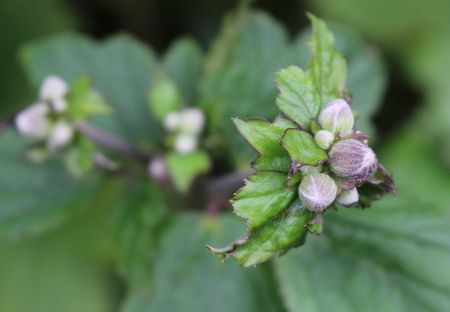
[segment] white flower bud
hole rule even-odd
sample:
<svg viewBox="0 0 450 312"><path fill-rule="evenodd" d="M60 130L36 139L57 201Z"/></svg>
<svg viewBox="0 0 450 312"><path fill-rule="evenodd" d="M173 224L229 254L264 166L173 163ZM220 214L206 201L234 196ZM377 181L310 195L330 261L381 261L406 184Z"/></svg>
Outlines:
<svg viewBox="0 0 450 312"><path fill-rule="evenodd" d="M331 132L337 134L342 137L346 137L350 135L352 131L354 124L354 117L350 107L346 101L342 99L338 99L329 103L323 108L318 117L318 121L323 129Z"/></svg>
<svg viewBox="0 0 450 312"><path fill-rule="evenodd" d="M347 140L340 141L333 145L329 153L329 161L331 169L337 176L346 179L360 182L364 181L372 175L377 170L377 161L375 153L365 144L355 139L345 139Z"/></svg>
<svg viewBox="0 0 450 312"><path fill-rule="evenodd" d="M160 181L168 178L168 172L166 167L166 163L164 157L158 156L151 160L148 165L148 172L149 176L157 181Z"/></svg>
<svg viewBox="0 0 450 312"><path fill-rule="evenodd" d="M355 186L354 188L353 188L349 190L345 190L340 193L336 199L336 202L340 204L345 206L349 206L358 202L359 198L359 195L357 190Z"/></svg>
<svg viewBox="0 0 450 312"><path fill-rule="evenodd" d="M329 131L325 130L321 130L317 132L314 137L316 144L321 148L325 150L328 150L333 142L334 140L334 134Z"/></svg>
<svg viewBox="0 0 450 312"><path fill-rule="evenodd" d="M181 117L180 113L176 112L169 112L171 113L167 114L164 120L164 125L167 131L173 131L177 129L180 125L181 121Z"/></svg>
<svg viewBox="0 0 450 312"><path fill-rule="evenodd" d="M314 173L304 177L300 184L299 189L299 197L308 209L312 211L323 211L331 205L335 199L337 194L337 187L333 179L326 174L318 173Z"/></svg>
<svg viewBox="0 0 450 312"><path fill-rule="evenodd" d="M175 142L175 150L179 153L183 154L187 154L193 152L197 147L198 142L195 136L188 134L181 134L176 137Z"/></svg>
<svg viewBox="0 0 450 312"><path fill-rule="evenodd" d="M68 91L69 87L63 79L53 75L51 75L46 77L42 83L39 94L41 100L48 101L55 101L64 98Z"/></svg>
<svg viewBox="0 0 450 312"><path fill-rule="evenodd" d="M196 108L188 108L181 112L181 130L186 133L197 134L201 132L204 126L205 120L203 112L200 109Z"/></svg>
<svg viewBox="0 0 450 312"><path fill-rule="evenodd" d="M17 128L19 132L25 136L35 139L41 139L45 138L48 134L50 130L50 122L48 116L50 110L46 103L39 102L30 106L18 114L15 119L15 123Z"/></svg>
<svg viewBox="0 0 450 312"><path fill-rule="evenodd" d="M59 98L61 99L56 99L50 102L51 108L56 112L63 112L67 109L68 105L66 100L63 98Z"/></svg>
<svg viewBox="0 0 450 312"><path fill-rule="evenodd" d="M49 149L55 150L63 147L69 143L73 137L74 131L73 127L68 122L64 121L58 121L53 127L51 131L51 133L47 141L47 145Z"/></svg>

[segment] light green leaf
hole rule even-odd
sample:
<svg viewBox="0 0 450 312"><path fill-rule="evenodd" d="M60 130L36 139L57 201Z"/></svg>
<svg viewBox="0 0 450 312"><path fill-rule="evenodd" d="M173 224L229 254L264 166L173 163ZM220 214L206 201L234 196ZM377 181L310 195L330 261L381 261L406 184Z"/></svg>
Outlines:
<svg viewBox="0 0 450 312"><path fill-rule="evenodd" d="M68 104L69 102L68 113L69 117L76 119L82 119L87 117L91 115L102 114L110 113L112 110L103 97L97 91L93 89L90 79L86 77L82 77L74 81L70 87L70 90L67 96Z"/></svg>
<svg viewBox="0 0 450 312"><path fill-rule="evenodd" d="M12 130L8 130L0 135L0 153L1 157L0 168L1 175L0 180L0 239L16 239L26 236L31 236L55 227L62 223L69 218L76 212L83 208L83 204L96 193L91 180L85 180L81 183L72 178L61 164L51 160L39 165L30 163L21 157L21 153L27 143L23 138Z"/></svg>
<svg viewBox="0 0 450 312"><path fill-rule="evenodd" d="M151 145L150 136L156 139L160 131L160 125L148 114L147 98L148 90L153 78L155 64L153 52L149 49L131 37L124 35L115 36L102 42L97 42L76 34L64 34L27 45L22 51L22 60L32 83L37 87L48 74L58 75L70 83L81 77L87 76L92 79L94 89L104 96L107 101L114 109L114 114L92 118L96 125L134 142L139 143L144 147Z"/></svg>
<svg viewBox="0 0 450 312"><path fill-rule="evenodd" d="M328 157L327 153L318 146L315 142L313 137L308 133L301 130L295 129L287 129L283 137L281 142L282 146L286 149L293 160L298 163L310 165L316 165L320 162L326 160Z"/></svg>
<svg viewBox="0 0 450 312"><path fill-rule="evenodd" d="M95 151L95 147L93 143L89 140L79 135L74 144L64 151L64 157L63 157L66 169L75 177L80 178L84 176L90 172L94 168L93 155Z"/></svg>
<svg viewBox="0 0 450 312"><path fill-rule="evenodd" d="M297 247L304 244L307 233L306 224L313 219L313 213L306 209L299 200L295 200L288 208L278 215L254 230L247 233L245 237L236 241L230 245L224 248L215 248L208 246L211 251L221 258L232 256L237 260L239 264L245 267L252 266L266 261L272 257L283 254L293 247Z"/></svg>
<svg viewBox="0 0 450 312"><path fill-rule="evenodd" d="M149 92L150 109L153 113L153 115L161 121L164 121L164 118L171 112L178 111L181 107L181 98L179 93L174 83L169 79L163 75L162 75L156 79L156 81L151 88Z"/></svg>
<svg viewBox="0 0 450 312"><path fill-rule="evenodd" d="M282 295L290 312L303 311L368 311L395 311L445 311L450 304L450 273L448 266L450 259L449 229L450 215L435 209L430 204L403 198L393 200L388 198L367 210L349 210L327 214L325 221L324 235L311 238L301 250L292 252L274 262L279 282L283 285Z"/></svg>
<svg viewBox="0 0 450 312"><path fill-rule="evenodd" d="M180 91L181 97L185 105L191 106L195 98L200 77L202 69L202 60L203 56L200 48L194 40L187 38L182 38L174 42L164 56L163 60L163 64L165 71L169 77L175 84Z"/></svg>
<svg viewBox="0 0 450 312"><path fill-rule="evenodd" d="M210 167L210 160L209 155L202 151L196 151L188 154L171 153L167 155L167 164L169 172L174 182L177 189L182 192L186 192L196 177L207 172Z"/></svg>
<svg viewBox="0 0 450 312"><path fill-rule="evenodd" d="M290 164L289 156L280 144L281 138L286 128L292 126L292 124L288 122L283 123L279 120L277 124L272 124L263 119L257 118L247 118L243 119L235 118L233 120L240 133L259 154L259 156L253 164L256 169L261 170L288 171Z"/></svg>
<svg viewBox="0 0 450 312"><path fill-rule="evenodd" d="M168 225L160 236L156 258L153 268L155 284L155 288L151 296L137 293L127 301L123 311L130 312L150 311L155 312L177 311L190 312L206 311L223 312L231 311L254 312L266 311L268 312L283 311L270 277L270 267L264 266L249 270L242 270L233 262L221 263L208 254L202 246L206 243L217 244L223 244L242 230L241 224L235 218L228 216L217 218L207 218L192 214L182 214L175 217Z"/></svg>
<svg viewBox="0 0 450 312"><path fill-rule="evenodd" d="M315 119L318 115L320 111L320 105L315 98L316 94L315 86L310 76L302 71L299 67L294 66L290 66L276 73L276 82L280 93L277 97L276 103L280 110L290 118L299 124L303 129L309 129L311 119Z"/></svg>
<svg viewBox="0 0 450 312"><path fill-rule="evenodd" d="M330 101L337 98L341 98L345 87L346 75L346 65L345 61L335 48L333 35L329 30L323 21L310 14L308 15L312 23L312 27L313 31L311 40L309 42L309 46L312 51L312 58L308 66L308 72L311 76L317 93L317 104L320 109Z"/></svg>
<svg viewBox="0 0 450 312"><path fill-rule="evenodd" d="M287 185L287 177L285 173L269 172L258 172L248 178L245 186L238 191L234 196L232 202L234 208L234 212L239 216L248 220L247 224L249 229L251 230L263 224L276 216L290 205L297 194L297 190L288 188Z"/></svg>

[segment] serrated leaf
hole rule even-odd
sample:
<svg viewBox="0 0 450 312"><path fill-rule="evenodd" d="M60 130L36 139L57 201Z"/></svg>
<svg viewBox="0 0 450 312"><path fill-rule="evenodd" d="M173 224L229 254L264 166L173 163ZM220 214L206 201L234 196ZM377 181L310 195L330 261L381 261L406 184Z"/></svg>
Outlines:
<svg viewBox="0 0 450 312"><path fill-rule="evenodd" d="M0 168L1 175L0 180L0 239L18 239L24 236L32 236L55 227L62 223L69 218L76 212L83 208L83 203L94 195L95 189L91 180L85 180L81 183L70 176L59 162L51 160L39 165L30 163L22 157L21 153L28 142L12 130L8 130L0 135L0 153L1 157Z"/></svg>
<svg viewBox="0 0 450 312"><path fill-rule="evenodd" d="M163 64L165 71L169 77L175 84L180 93L183 103L188 106L191 106L196 94L202 68L202 60L203 56L200 48L194 40L187 38L182 38L177 40L170 46L163 59Z"/></svg>
<svg viewBox="0 0 450 312"><path fill-rule="evenodd" d="M306 209L299 200L296 200L284 211L259 227L251 231L244 237L226 247L221 249L209 247L210 251L222 258L231 256L235 258L239 264L245 267L252 266L263 262L275 256L281 255L294 247L298 247L304 243L307 233L306 224L313 219L313 213Z"/></svg>
<svg viewBox="0 0 450 312"><path fill-rule="evenodd" d="M152 133L155 139L161 132L160 126L148 112L147 99L148 90L153 78L155 63L155 58L151 50L131 37L124 35L115 36L101 42L94 41L81 35L71 34L63 34L27 45L21 52L24 66L31 81L37 89L43 79L50 74L57 75L70 83L80 77L87 76L92 79L94 89L101 93L114 110L114 114L106 116L97 116L91 119L96 125L117 135L143 145L151 145L148 133Z"/></svg>
<svg viewBox="0 0 450 312"><path fill-rule="evenodd" d="M279 282L283 285L282 295L290 311L379 311L381 306L384 311L445 311L450 304L450 272L447 267L450 260L450 247L448 239L450 232L448 225L450 218L449 214L435 209L427 203L422 203L404 197L396 200L387 199L368 210L350 210L327 213L323 236L311 238L306 246L275 261L275 267Z"/></svg>
<svg viewBox="0 0 450 312"><path fill-rule="evenodd" d="M308 133L301 130L295 129L287 129L285 133L282 138L281 144L288 152L292 159L296 162L301 164L312 165L316 165L320 162L326 160L328 157L327 153L318 146L315 142L313 137Z"/></svg>
<svg viewBox="0 0 450 312"><path fill-rule="evenodd" d="M238 191L234 196L232 202L234 208L234 212L239 216L247 219L248 228L251 230L263 224L276 216L290 205L297 194L297 190L287 187L287 177L285 173L269 172L258 172L248 178L245 186Z"/></svg>
<svg viewBox="0 0 450 312"><path fill-rule="evenodd" d="M252 270L243 270L234 263L221 263L209 254L201 247L204 243L223 244L242 230L242 223L231 216L223 216L216 218L209 218L195 214L179 214L172 219L159 236L157 255L153 268L155 288L151 294L147 294L136 292L130 295L122 311L129 312L151 311L156 312L176 311L191 312L206 311L223 312L232 311L255 312L265 311L270 312L283 311L282 305L277 299L276 290L271 280L269 266L262 266Z"/></svg>
<svg viewBox="0 0 450 312"><path fill-rule="evenodd" d="M277 105L282 112L297 123L304 129L309 129L311 119L315 119L318 115L320 110L320 106L315 98L315 91L313 82L310 76L304 72L298 66L290 66L276 73L276 82L280 93L277 97L276 101Z"/></svg>
<svg viewBox="0 0 450 312"><path fill-rule="evenodd" d="M209 155L202 151L197 151L187 154L181 154L173 152L167 155L167 164L170 175L174 182L177 189L182 192L186 192L196 177L208 171L210 167L210 160Z"/></svg>
<svg viewBox="0 0 450 312"><path fill-rule="evenodd" d="M292 125L289 123L284 123L272 124L264 119L256 118L245 118L247 119L234 118L233 120L240 133L259 154L253 165L255 169L262 170L287 171L289 170L290 163L289 156L280 144L281 138L286 128L284 127Z"/></svg>
<svg viewBox="0 0 450 312"><path fill-rule="evenodd" d="M311 77L315 86L317 104L319 108L319 110L331 100L342 97L344 91L346 78L346 64L344 58L336 51L334 44L334 37L323 21L310 14L309 17L312 23L312 37L309 42L309 46L312 51L312 58L308 66L308 73Z"/></svg>

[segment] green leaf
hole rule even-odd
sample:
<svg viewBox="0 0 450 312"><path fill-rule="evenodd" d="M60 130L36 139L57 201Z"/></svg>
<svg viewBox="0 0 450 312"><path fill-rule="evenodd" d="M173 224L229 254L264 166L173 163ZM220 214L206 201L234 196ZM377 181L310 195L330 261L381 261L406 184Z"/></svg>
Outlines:
<svg viewBox="0 0 450 312"><path fill-rule="evenodd" d="M210 160L209 155L202 151L196 151L188 154L171 153L167 155L167 164L169 172L174 182L177 189L182 192L186 192L189 188L195 178L204 173L208 172L210 168Z"/></svg>
<svg viewBox="0 0 450 312"><path fill-rule="evenodd" d="M396 200L387 198L375 207L365 210L349 210L326 214L324 235L311 238L301 250L292 252L275 262L276 272L280 283L283 287L282 295L289 311L380 311L380 307L385 311L445 311L450 304L450 272L447 267L450 260L449 228L450 214L435 209L427 203L403 197Z"/></svg>
<svg viewBox="0 0 450 312"><path fill-rule="evenodd" d="M164 118L171 112L178 111L181 107L181 98L179 93L174 83L168 78L161 75L161 77L157 78L155 82L150 90L149 94L150 108L153 113L153 115L161 121L164 121Z"/></svg>
<svg viewBox="0 0 450 312"><path fill-rule="evenodd" d="M234 118L233 121L241 134L259 154L259 156L253 164L257 170L261 170L288 171L290 164L289 156L280 144L281 138L286 128L292 126L292 124L288 122L284 124L280 121L276 124L272 124L263 119L257 118L248 118L242 119L238 118Z"/></svg>
<svg viewBox="0 0 450 312"><path fill-rule="evenodd" d="M93 89L90 79L86 77L82 77L74 81L70 87L70 90L67 96L67 98L69 105L68 110L68 114L71 118L78 119L82 119L87 117L91 115L99 114L103 114L110 113L111 109L104 99L97 91Z"/></svg>
<svg viewBox="0 0 450 312"><path fill-rule="evenodd" d="M249 229L251 230L265 223L276 216L290 205L297 194L297 190L288 188L287 185L287 178L285 173L269 172L258 172L248 178L245 186L238 191L234 196L232 202L234 208L234 212L239 216L248 220L247 224Z"/></svg>
<svg viewBox="0 0 450 312"><path fill-rule="evenodd" d="M312 25L313 32L309 45L312 51L312 58L308 66L308 71L314 83L317 94L318 108L320 109L330 101L337 98L341 98L345 87L346 75L346 65L345 61L335 48L333 35L329 30L323 21L310 14L309 15Z"/></svg>
<svg viewBox="0 0 450 312"><path fill-rule="evenodd" d="M27 45L22 51L22 60L32 83L37 87L48 74L58 75L70 83L81 77L87 76L92 79L94 89L101 93L114 109L115 114L91 118L96 125L146 147L151 144L149 133L156 139L161 130L160 126L148 112L147 99L148 89L152 82L155 65L154 56L152 51L131 37L124 35L119 35L100 42L94 41L80 35L72 34L64 34Z"/></svg>
<svg viewBox="0 0 450 312"><path fill-rule="evenodd" d="M320 162L326 160L328 157L327 153L318 146L315 142L313 137L308 133L301 130L295 129L287 129L285 133L282 138L281 145L286 149L293 160L298 163L310 165L316 165Z"/></svg>
<svg viewBox="0 0 450 312"><path fill-rule="evenodd" d="M62 223L84 207L84 203L96 193L91 180L85 180L80 183L67 174L65 168L58 162L51 160L39 165L33 164L27 161L20 156L27 143L21 136L9 129L0 136L0 153L1 157L0 168L1 175L0 180L0 239L16 239L26 236L32 236L55 227Z"/></svg>
<svg viewBox="0 0 450 312"><path fill-rule="evenodd" d="M263 262L275 256L283 254L293 247L297 247L304 244L307 233L306 224L313 219L313 213L306 209L299 200L296 200L284 211L272 219L255 229L246 234L246 236L236 241L230 245L224 248L215 248L208 246L208 249L222 259L232 256L237 260L239 264L245 267L252 266Z"/></svg>
<svg viewBox="0 0 450 312"><path fill-rule="evenodd" d="M94 168L93 155L95 151L95 146L91 141L81 136L76 139L74 144L67 149L64 153L64 162L67 169L74 177L80 178L84 176L90 172Z"/></svg>
<svg viewBox="0 0 450 312"><path fill-rule="evenodd" d="M165 71L180 91L181 97L185 105L191 106L195 98L200 77L202 69L202 61L203 56L200 48L194 40L187 38L182 38L174 42L164 56L163 63Z"/></svg>
<svg viewBox="0 0 450 312"><path fill-rule="evenodd" d="M153 267L155 288L151 295L136 294L128 299L124 307L125 312L151 311L155 312L178 311L188 312L209 311L220 312L233 311L254 312L265 311L270 312L283 311L281 304L278 299L268 266L263 266L250 270L243 270L234 263L220 263L200 246L205 243L222 244L242 230L241 223L231 216L225 216L217 218L208 218L193 214L180 214L175 217L163 231L159 238L157 256Z"/></svg>
<svg viewBox="0 0 450 312"><path fill-rule="evenodd" d="M290 66L276 73L276 82L280 93L277 97L277 105L281 111L305 129L309 129L311 119L315 119L318 115L321 107L315 98L316 94L315 86L310 76L302 71L299 67L294 66Z"/></svg>

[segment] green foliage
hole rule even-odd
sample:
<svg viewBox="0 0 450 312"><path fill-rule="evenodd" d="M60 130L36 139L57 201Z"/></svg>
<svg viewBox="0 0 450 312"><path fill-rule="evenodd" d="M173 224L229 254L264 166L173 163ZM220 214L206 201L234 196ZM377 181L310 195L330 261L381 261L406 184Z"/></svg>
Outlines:
<svg viewBox="0 0 450 312"><path fill-rule="evenodd" d="M150 104L150 108L153 113L153 115L161 121L164 121L164 118L171 112L179 110L181 106L181 99L177 89L173 82L166 77L162 76L163 77L159 77L150 90L149 97Z"/></svg>
<svg viewBox="0 0 450 312"><path fill-rule="evenodd" d="M281 141L281 144L286 150L289 154L292 160L298 163L301 163L309 165L318 165L321 161L325 161L328 157L327 153L318 146L315 142L313 137L309 134L301 130L295 129L289 129L285 131L285 132Z"/></svg>
<svg viewBox="0 0 450 312"><path fill-rule="evenodd" d="M170 174L177 189L182 192L186 192L189 188L195 178L199 175L206 172L210 169L210 161L209 157L205 152L201 151L197 151L187 154L181 154L173 152L167 155L167 166Z"/></svg>

